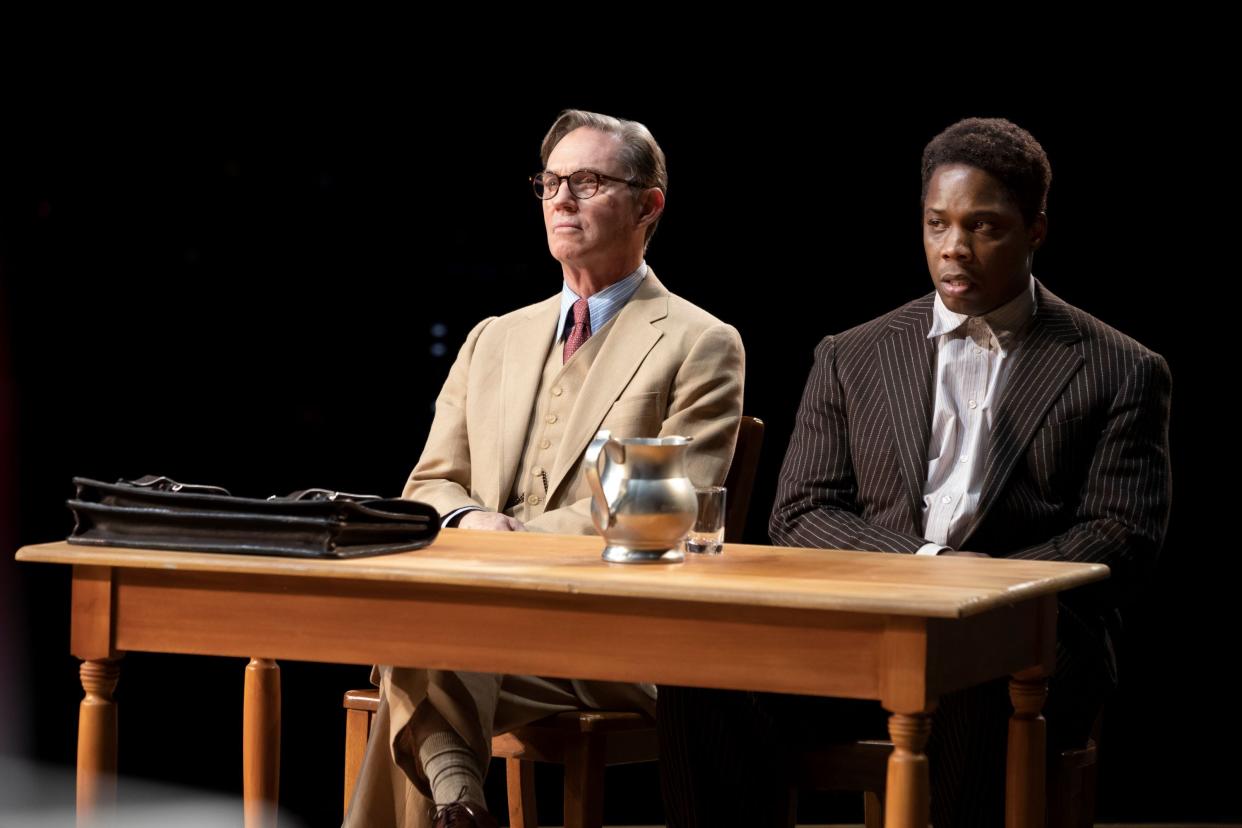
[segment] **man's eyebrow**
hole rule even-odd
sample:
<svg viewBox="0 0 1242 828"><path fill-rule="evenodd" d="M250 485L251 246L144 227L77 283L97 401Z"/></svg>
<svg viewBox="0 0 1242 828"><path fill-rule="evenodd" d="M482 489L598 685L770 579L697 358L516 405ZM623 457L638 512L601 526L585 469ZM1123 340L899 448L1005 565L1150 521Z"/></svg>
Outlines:
<svg viewBox="0 0 1242 828"><path fill-rule="evenodd" d="M973 209L966 212L966 215L974 217L981 216L999 217L1003 215L1003 210L999 208L989 207L982 207L977 209ZM929 205L925 207L925 212L931 213L944 214L949 208L934 207Z"/></svg>
<svg viewBox="0 0 1242 828"><path fill-rule="evenodd" d="M596 168L591 167L583 167L564 173L558 173L550 168L543 171L561 175L571 175L577 172L591 172L600 175L611 175Z"/></svg>

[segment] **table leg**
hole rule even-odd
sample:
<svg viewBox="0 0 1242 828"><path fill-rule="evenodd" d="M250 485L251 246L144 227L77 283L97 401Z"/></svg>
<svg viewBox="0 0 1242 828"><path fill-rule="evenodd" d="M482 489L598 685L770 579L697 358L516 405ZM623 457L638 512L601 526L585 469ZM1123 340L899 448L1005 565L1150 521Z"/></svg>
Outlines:
<svg viewBox="0 0 1242 828"><path fill-rule="evenodd" d="M1046 724L1041 712L1048 693L1048 679L1041 671L1016 674L1010 681L1009 690L1014 711L1009 723L1006 789L1006 828L1043 828L1045 821Z"/></svg>
<svg viewBox="0 0 1242 828"><path fill-rule="evenodd" d="M84 660L80 666L80 678L85 694L80 704L77 759L76 798L78 826L90 825L97 814L104 814L116 805L117 734L117 710L113 694L119 678L120 668L117 659Z"/></svg>
<svg viewBox="0 0 1242 828"><path fill-rule="evenodd" d="M931 729L930 715L926 713L912 714L898 714L890 715L889 730L894 749L888 760L885 823L886 828L927 828L930 820L930 788L928 759L924 751Z"/></svg>
<svg viewBox="0 0 1242 828"><path fill-rule="evenodd" d="M280 730L280 674L278 665L271 659L251 658L245 672L243 727L243 793L244 823L247 828L275 828L279 781Z"/></svg>

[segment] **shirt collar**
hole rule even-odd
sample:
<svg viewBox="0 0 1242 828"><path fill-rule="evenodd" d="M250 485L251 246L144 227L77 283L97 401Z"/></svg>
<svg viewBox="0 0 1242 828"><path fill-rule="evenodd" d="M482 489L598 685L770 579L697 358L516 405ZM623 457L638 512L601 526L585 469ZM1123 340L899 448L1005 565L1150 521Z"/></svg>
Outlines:
<svg viewBox="0 0 1242 828"><path fill-rule="evenodd" d="M617 282L587 298L591 332L597 332L607 324L635 293L648 272L648 268L644 260L636 270ZM563 282L561 297L558 331L558 341L567 337L567 318L572 318L571 314L573 306L580 298L569 286L567 282Z"/></svg>
<svg viewBox="0 0 1242 828"><path fill-rule="evenodd" d="M932 324L927 338L934 338L947 334L970 335L964 328L971 318L982 319L983 333L995 339L1000 350L1004 352L1036 312L1035 281L1033 275L1029 277L1028 287L1005 304L978 318L952 311L944 304L939 293L935 293Z"/></svg>

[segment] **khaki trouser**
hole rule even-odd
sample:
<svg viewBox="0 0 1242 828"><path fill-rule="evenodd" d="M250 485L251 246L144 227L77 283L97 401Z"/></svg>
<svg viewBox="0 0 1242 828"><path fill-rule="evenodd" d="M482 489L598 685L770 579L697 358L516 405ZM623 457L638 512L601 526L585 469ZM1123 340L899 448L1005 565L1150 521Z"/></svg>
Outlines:
<svg viewBox="0 0 1242 828"><path fill-rule="evenodd" d="M348 828L428 827L431 823L430 789L417 759L418 746L414 744L409 732L449 727L476 753L481 769L489 766L491 737L559 712L587 709L639 710L655 716L655 686L592 681L430 670L382 666L374 670L372 678L381 688L381 701L372 728L360 775L344 824Z"/></svg>

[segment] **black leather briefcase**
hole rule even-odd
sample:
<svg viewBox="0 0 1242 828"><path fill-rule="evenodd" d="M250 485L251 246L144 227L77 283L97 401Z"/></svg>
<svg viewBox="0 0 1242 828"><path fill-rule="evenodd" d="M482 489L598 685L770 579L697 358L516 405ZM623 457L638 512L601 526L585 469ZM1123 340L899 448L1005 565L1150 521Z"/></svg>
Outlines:
<svg viewBox="0 0 1242 828"><path fill-rule="evenodd" d="M419 502L311 489L268 499L235 497L220 487L182 484L164 477L151 476L112 484L75 477L76 497L66 503L75 516L75 526L67 541L74 544L318 558L348 558L418 549L430 544L438 532L441 518L431 506Z"/></svg>

